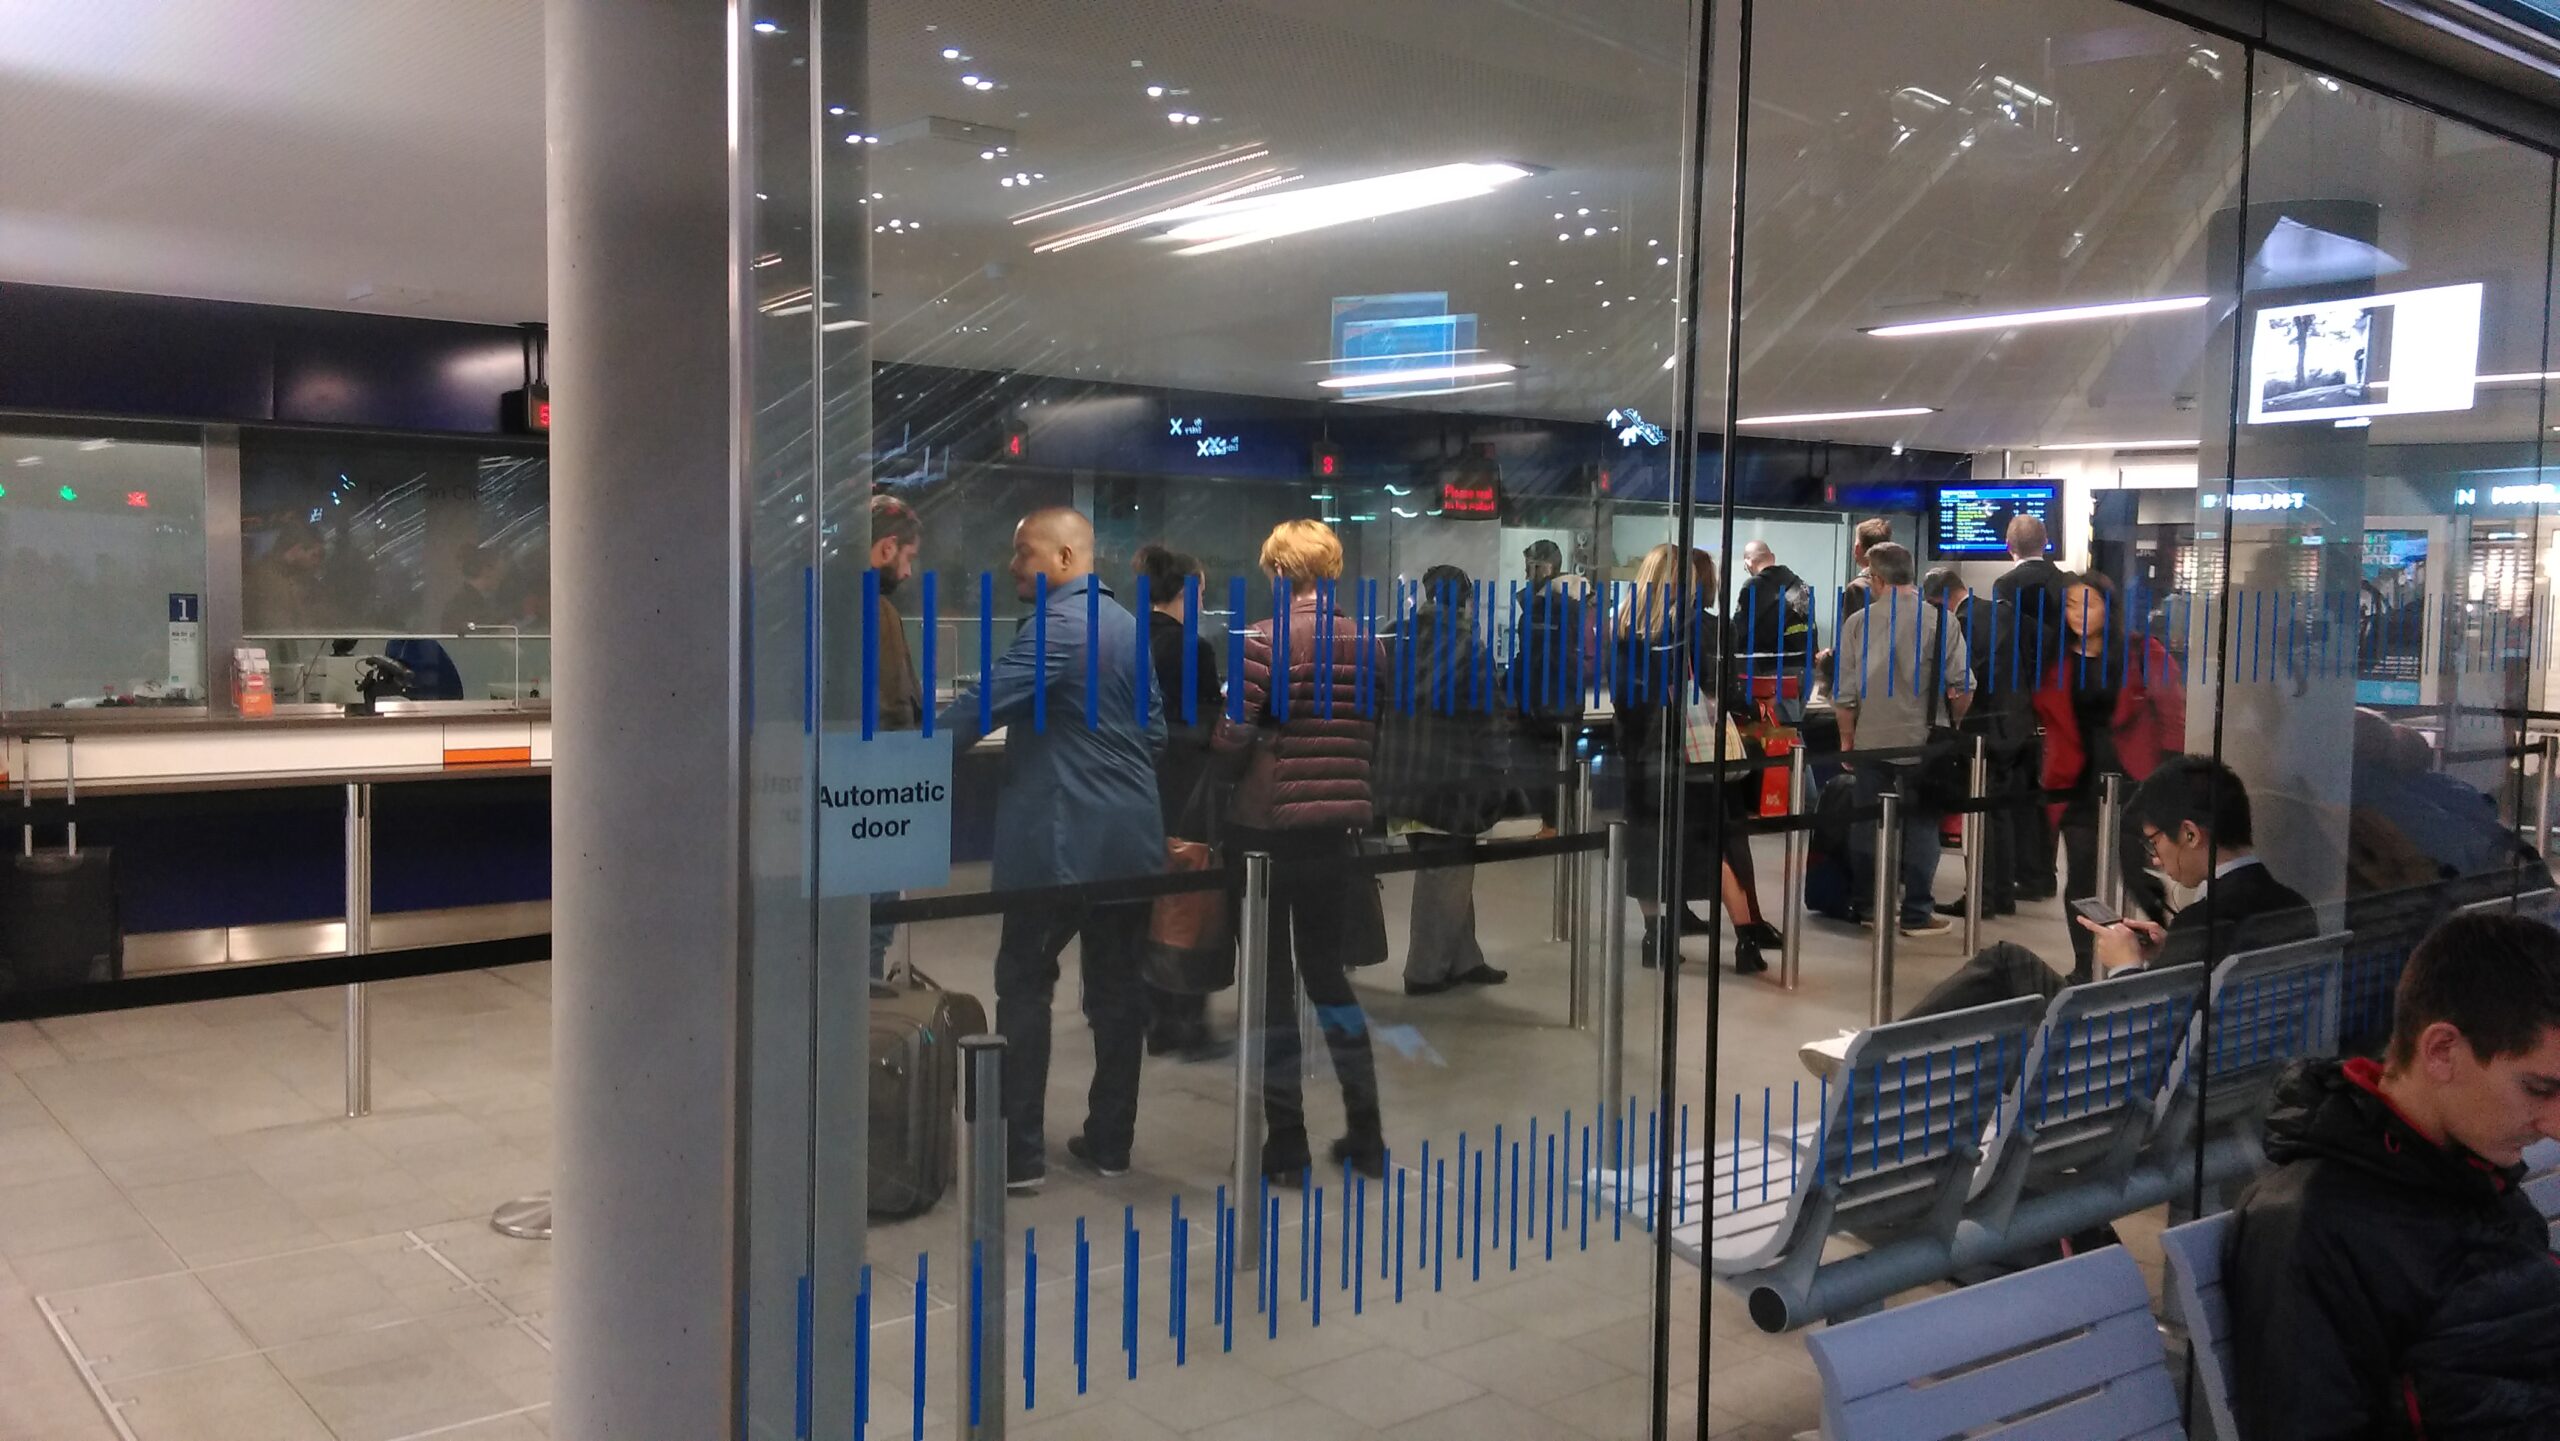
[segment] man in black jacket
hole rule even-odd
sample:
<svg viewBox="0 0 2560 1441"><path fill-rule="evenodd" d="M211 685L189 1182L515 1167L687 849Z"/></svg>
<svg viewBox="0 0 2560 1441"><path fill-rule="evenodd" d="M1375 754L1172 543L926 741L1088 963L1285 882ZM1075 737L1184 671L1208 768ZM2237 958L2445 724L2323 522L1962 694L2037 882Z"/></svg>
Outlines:
<svg viewBox="0 0 2560 1441"><path fill-rule="evenodd" d="M2004 535L2015 564L1994 582L1994 599L2011 607L2018 623L2003 663L2029 691L2039 685L2046 669L2062 659L2067 576L2046 554L2050 540L2044 522L2033 514L2014 515ZM2057 837L2045 812L2039 806L2023 817L2012 866L2015 887L2021 899L2046 899L2058 893L2055 857ZM2036 775L2040 768L2031 754L2026 773Z"/></svg>
<svg viewBox="0 0 2560 1441"><path fill-rule="evenodd" d="M1975 680L1974 699L1963 719L1966 738L1978 735L1985 739L1989 794L2037 790L2031 679L2022 681L2010 655L2018 624L2008 603L1971 591L1954 566L1940 566L1922 578L1921 596L1944 609L1964 636ZM2015 851L2021 838L2041 835L2042 796L2034 793L2008 808L1983 812L1982 898L1986 917L2013 914L2016 908ZM1941 915L1962 916L1966 903L1961 899L1938 905Z"/></svg>
<svg viewBox="0 0 2560 1441"><path fill-rule="evenodd" d="M2317 920L2304 897L2275 878L2253 853L2250 802L2239 776L2211 758L2189 756L2167 761L2134 792L2129 812L2157 867L2182 886L2207 891L2162 926L2137 916L2102 928L2077 915L2072 922L2096 933L2093 955L2102 974L2115 975L2156 966L2220 960L2239 952L2310 938L2318 933ZM2068 978L2023 946L2000 941L1985 948L1909 1010L1904 1018L1941 1014L2025 995L2053 996L2069 984Z"/></svg>
<svg viewBox="0 0 2560 1441"><path fill-rule="evenodd" d="M1777 558L1767 542L1753 538L1742 543L1741 556L1750 578L1741 586L1736 631L1742 654L1760 659L1745 664L1749 675L1793 674L1818 645L1810 586Z"/></svg>
<svg viewBox="0 0 2560 1441"><path fill-rule="evenodd" d="M2387 1060L2301 1061L2280 1082L2267 1127L2267 1152L2278 1167L2242 1195L2224 1274L2234 1343L2234 1409L2243 1441L2403 1440L2521 1441L2560 1434L2560 1281L2547 1224L2518 1189L2525 1145L2560 1133L2560 933L2536 920L2491 914L2450 919L2418 946L2400 980Z"/></svg>

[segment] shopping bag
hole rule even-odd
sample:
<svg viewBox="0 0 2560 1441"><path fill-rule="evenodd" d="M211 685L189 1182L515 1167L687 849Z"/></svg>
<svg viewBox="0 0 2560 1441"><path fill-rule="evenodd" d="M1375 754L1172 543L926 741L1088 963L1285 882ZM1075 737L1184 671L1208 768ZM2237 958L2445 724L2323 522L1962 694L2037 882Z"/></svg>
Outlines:
<svg viewBox="0 0 2560 1441"><path fill-rule="evenodd" d="M1174 994L1207 995L1225 989L1234 983L1234 943L1228 895L1222 888L1158 896L1153 902L1143 964L1144 980L1156 989ZM1170 872L1201 872L1212 868L1217 858L1211 846L1199 841L1168 838L1166 869Z"/></svg>

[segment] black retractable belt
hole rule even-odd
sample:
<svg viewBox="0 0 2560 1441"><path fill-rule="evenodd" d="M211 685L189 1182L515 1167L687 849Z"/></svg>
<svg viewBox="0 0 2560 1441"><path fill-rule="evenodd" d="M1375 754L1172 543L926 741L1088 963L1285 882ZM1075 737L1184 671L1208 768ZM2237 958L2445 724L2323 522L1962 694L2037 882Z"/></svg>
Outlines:
<svg viewBox="0 0 2560 1441"><path fill-rule="evenodd" d="M58 851L36 847L32 766L20 780L23 815L21 850L0 873L0 995L119 980L122 974L123 931L111 848L80 849L76 817L65 816L65 847ZM60 741L64 748L64 809L77 807L73 738L65 735L34 735L27 742Z"/></svg>

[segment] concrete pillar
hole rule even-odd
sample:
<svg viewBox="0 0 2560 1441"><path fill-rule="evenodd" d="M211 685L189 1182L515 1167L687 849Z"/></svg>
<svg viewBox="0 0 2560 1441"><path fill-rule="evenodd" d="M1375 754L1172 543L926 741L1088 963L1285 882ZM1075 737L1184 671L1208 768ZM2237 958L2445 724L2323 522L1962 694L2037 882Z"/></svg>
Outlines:
<svg viewBox="0 0 2560 1441"><path fill-rule="evenodd" d="M658 0L548 0L555 617L555 1066L558 1097L556 1434L574 1438L781 1438L851 1432L854 1297L865 1245L866 900L814 897L819 728L854 712L864 636L853 621L868 544L868 296L866 0L762 0L752 9Z"/></svg>
<svg viewBox="0 0 2560 1441"><path fill-rule="evenodd" d="M554 1010L557 1129L554 1433L565 1438L722 1438L738 1435L740 1312L741 791L730 282L729 33L723 5L547 0L554 607L556 616Z"/></svg>

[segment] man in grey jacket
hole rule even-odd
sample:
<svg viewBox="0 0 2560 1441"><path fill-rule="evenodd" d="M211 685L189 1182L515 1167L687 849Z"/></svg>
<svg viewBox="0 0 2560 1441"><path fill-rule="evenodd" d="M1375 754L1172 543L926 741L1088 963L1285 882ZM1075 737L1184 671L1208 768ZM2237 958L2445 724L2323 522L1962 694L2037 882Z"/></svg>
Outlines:
<svg viewBox="0 0 2560 1441"><path fill-rule="evenodd" d="M1145 632L1095 573L1093 528L1086 516L1053 507L1027 515L1017 526L1010 569L1019 597L1035 605L1006 650L941 718L962 751L982 737L979 688L988 696L988 726L1005 728L1005 773L997 808L991 887L998 891L1085 884L1159 872L1166 854L1154 772L1167 735L1155 684L1140 668ZM1019 1193L1036 1190L1045 1175L1045 1097L1059 956L1070 937L1079 941L1084 1009L1095 1036L1096 1059L1083 1132L1067 1141L1068 1154L1101 1176L1121 1176L1129 1167L1147 1015L1140 970L1150 909L1147 901L1101 904L1066 898L1016 906L1004 914L996 961L996 1028L1004 1036L1003 1105L1009 1133L1008 1186Z"/></svg>

